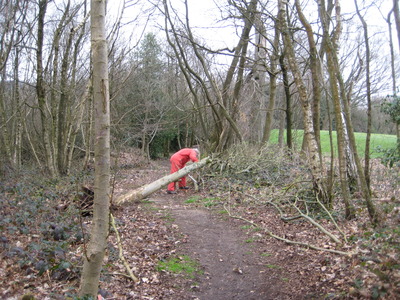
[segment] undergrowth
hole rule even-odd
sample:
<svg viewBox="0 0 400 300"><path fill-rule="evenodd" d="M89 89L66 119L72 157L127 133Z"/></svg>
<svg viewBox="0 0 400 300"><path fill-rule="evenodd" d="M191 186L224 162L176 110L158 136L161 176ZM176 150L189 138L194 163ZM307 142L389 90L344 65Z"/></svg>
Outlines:
<svg viewBox="0 0 400 300"><path fill-rule="evenodd" d="M83 181L84 174L61 179L50 179L26 173L14 180L10 179L0 186L0 193L5 196L0 198L0 208L3 216L0 220L1 241L0 248L3 257L14 262L15 271L23 272L28 276L46 276L56 281L70 281L79 278L79 271L78 267L81 263L77 256L70 253L70 246L82 243L85 237L82 231L79 209L73 205L73 198L79 194L78 183Z"/></svg>

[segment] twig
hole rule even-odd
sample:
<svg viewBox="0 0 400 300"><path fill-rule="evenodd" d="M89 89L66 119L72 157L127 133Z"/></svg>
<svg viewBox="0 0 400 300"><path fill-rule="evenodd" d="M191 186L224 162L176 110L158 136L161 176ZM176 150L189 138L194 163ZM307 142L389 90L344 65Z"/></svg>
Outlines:
<svg viewBox="0 0 400 300"><path fill-rule="evenodd" d="M139 282L139 279L135 276L130 268L130 267L123 255L123 251L120 238L119 233L116 227L115 220L112 214L110 214L110 216L111 224L116 234L117 242L119 250L119 257L122 261L128 273L128 277L132 279L135 283Z"/></svg>
<svg viewBox="0 0 400 300"><path fill-rule="evenodd" d="M124 273L116 272L111 273L107 272L108 273L104 273L104 275L117 276L128 277L126 278L132 279L130 275Z"/></svg>
<svg viewBox="0 0 400 300"><path fill-rule="evenodd" d="M312 181L308 180L301 180L300 181L289 183L291 184L284 186L286 187L283 187L284 192L285 190L284 195L294 186L301 183L308 183Z"/></svg>
<svg viewBox="0 0 400 300"><path fill-rule="evenodd" d="M278 211L280 215L282 219L283 217L283 213L281 209L280 209L278 205L277 205L271 201L264 201L261 203L265 204L269 204L275 208L277 211L278 209ZM255 200L259 203L261 202L259 198L257 198L252 195L239 191L237 192L241 193L242 193L242 194Z"/></svg>
<svg viewBox="0 0 400 300"><path fill-rule="evenodd" d="M318 194L316 198L316 199L318 203L324 210L328 215L331 220L337 229L342 235L346 243L348 242L345 234L338 225L336 221L334 219L329 211L325 206L319 199Z"/></svg>
<svg viewBox="0 0 400 300"><path fill-rule="evenodd" d="M265 228L261 228L265 231L272 237L285 242L289 244L293 244L303 246L307 248L308 248L321 251L329 252L333 253L347 256L351 256L355 254L356 253L349 252L345 252L337 250L332 249L328 249L315 246L310 244L299 242L289 240L275 235L266 229Z"/></svg>
<svg viewBox="0 0 400 300"><path fill-rule="evenodd" d="M83 245L84 251L83 250L86 259L88 260L86 261L90 261L90 260L87 254L87 245L85 236L85 232L83 226L82 214L82 210L79 206L79 219L80 227L82 234Z"/></svg>
<svg viewBox="0 0 400 300"><path fill-rule="evenodd" d="M265 204L269 204L273 206L279 211L281 219L284 221L288 221L302 217L318 228L321 231L329 237L336 243L338 244L342 244L342 242L334 235L325 229L325 228L310 217L302 212L301 211L296 205L291 203L291 204L299 213L299 215L291 218L287 218L283 216L283 213L279 207L279 206L274 203L270 201L265 201L263 203ZM250 197L259 202L260 202L259 199L251 195L241 192L243 194L248 197ZM344 237L346 242L347 242L345 235ZM335 223L335 224L337 228L337 224ZM338 228L341 233L342 233L339 228Z"/></svg>
<svg viewBox="0 0 400 300"><path fill-rule="evenodd" d="M280 219L285 222L289 222L298 219L303 217L300 215L288 217L285 217L284 214L281 209L278 205L271 201L263 201L260 199L252 195L239 191L237 191L244 195L253 199L256 200L257 203L264 204L268 204L272 206L278 211L280 215Z"/></svg>
<svg viewBox="0 0 400 300"><path fill-rule="evenodd" d="M299 212L299 213L302 217L315 226L322 232L332 239L335 243L340 244L342 244L340 240L334 235L331 233L309 216L305 214L294 204L291 205Z"/></svg>
<svg viewBox="0 0 400 300"><path fill-rule="evenodd" d="M241 220L251 224L254 227L263 229L268 235L274 238L286 242L284 243L299 245L310 249L338 254L347 256L351 256L355 254L356 253L349 252L345 252L337 250L331 249L327 249L316 246L310 244L289 240L274 234L267 229L259 226L252 221L239 216L236 216L232 215L230 211L224 206L224 207L230 217L233 218Z"/></svg>

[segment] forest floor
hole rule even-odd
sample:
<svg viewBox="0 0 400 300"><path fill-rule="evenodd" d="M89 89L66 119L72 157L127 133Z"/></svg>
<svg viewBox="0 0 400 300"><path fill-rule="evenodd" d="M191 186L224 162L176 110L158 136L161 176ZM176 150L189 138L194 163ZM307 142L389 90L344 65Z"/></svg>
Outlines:
<svg viewBox="0 0 400 300"><path fill-rule="evenodd" d="M290 224L281 220L274 207L233 196L223 200L215 189L202 186L197 192L190 183L191 190L181 190L175 195L167 194L164 188L139 203L129 203L111 207L121 242L119 246L115 230L111 230L100 286L100 293L104 299L197 299L201 300L250 299L397 299L400 294L399 249L395 247L385 251L373 249L383 240L396 244L400 235L360 239L350 244L337 247L329 238L307 222L294 221ZM29 196L29 203L41 201L40 210L37 203L34 208L24 207L23 195L27 193L10 178L2 183L1 211L4 216L1 221L0 266L0 299L19 300L24 295L32 295L37 299L78 299L79 275L85 236L78 236L76 231L87 231L90 225L90 217L79 217L73 209L64 205L70 202L70 195L54 195L43 187L33 193L41 195L34 202ZM126 154L118 168L114 188L114 198L144 184L168 174L169 166L167 159L143 164ZM342 224L343 233L348 236L364 236L359 226L364 226L367 220L362 217ZM400 204L398 199L394 198L391 211L395 222L393 231L400 228L397 220ZM126 268L121 259L121 254L138 280L134 282L127 274ZM58 214L80 221L79 225L68 225ZM270 232L287 240L299 240L302 244L290 244L271 236ZM320 224L334 232L335 227L326 220L319 220ZM322 250L313 250L303 244L317 244ZM66 183L58 182L53 184L59 191ZM43 209L44 204L56 210ZM355 251L358 255L343 255ZM34 213L36 218L29 219ZM337 250L344 253L332 253Z"/></svg>
<svg viewBox="0 0 400 300"><path fill-rule="evenodd" d="M117 289L129 294L119 294L116 298L137 299L198 299L202 300L255 299L322 299L331 293L335 295L339 286L330 282L330 278L346 277L346 269L338 266L331 271L325 266L336 262L327 255L311 250L294 247L269 237L249 223L252 215L265 219L265 223L274 228L278 228L279 218L269 209L257 212L248 207L246 213L249 217L248 221L230 217L222 204L207 190L195 191L192 183L189 190L181 190L175 195L167 194L164 188L147 198L145 202L138 205L128 203L115 212L116 218L121 218L127 228L135 229L135 222L128 225L129 219L140 211L146 215L150 212L154 227L158 227L167 232L173 232L173 237L169 236L168 240L173 241L173 246L165 258L165 267L155 278L157 294L148 285L148 289L138 289L137 294L132 290ZM115 191L117 196L130 190L133 181L137 186L137 177L151 181L168 174L169 166L168 161L158 162L157 168L150 170L142 170L132 176L132 172L126 173L124 179L119 182ZM124 231L124 240L129 246L124 251L134 248L141 250L141 246L136 244L138 238L134 230L128 233ZM155 275L145 275L144 283L150 283ZM162 220L163 226L156 226L155 217ZM194 265L192 270L187 271L187 265ZM159 243L153 240L150 244L155 245ZM340 269L340 274L333 273ZM159 260L161 252L157 254ZM139 285L143 283L143 276Z"/></svg>

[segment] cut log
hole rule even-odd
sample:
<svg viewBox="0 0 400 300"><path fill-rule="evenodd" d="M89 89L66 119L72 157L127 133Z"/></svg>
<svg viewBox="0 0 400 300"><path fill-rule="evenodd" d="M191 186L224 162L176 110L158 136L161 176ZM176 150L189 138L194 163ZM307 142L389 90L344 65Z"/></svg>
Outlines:
<svg viewBox="0 0 400 300"><path fill-rule="evenodd" d="M208 156L200 161L189 165L181 169L176 172L163 177L146 185L142 186L123 195L117 198L115 202L117 204L121 204L128 201L132 202L139 201L145 198L151 194L155 192L172 182L177 181L182 177L186 176L186 175L195 170L204 166L212 160Z"/></svg>

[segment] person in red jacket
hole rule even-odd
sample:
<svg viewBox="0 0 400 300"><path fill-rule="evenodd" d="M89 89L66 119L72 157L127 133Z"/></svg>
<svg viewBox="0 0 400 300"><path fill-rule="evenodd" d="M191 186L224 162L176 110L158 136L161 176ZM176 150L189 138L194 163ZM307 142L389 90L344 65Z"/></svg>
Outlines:
<svg viewBox="0 0 400 300"><path fill-rule="evenodd" d="M200 154L198 149L196 148L183 148L171 156L170 160L171 166L171 170L170 172L171 174L185 167L186 163L190 161L194 162L198 162ZM179 179L179 188L182 189L189 189L186 185L186 178L185 176ZM176 193L175 188L175 182L171 182L168 186L167 191L168 194L174 194Z"/></svg>

